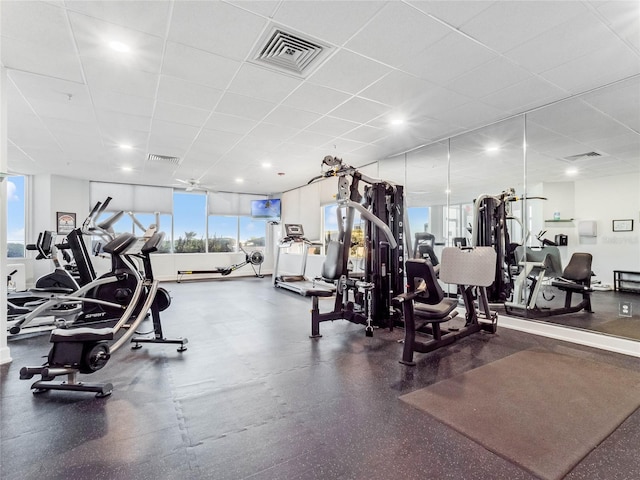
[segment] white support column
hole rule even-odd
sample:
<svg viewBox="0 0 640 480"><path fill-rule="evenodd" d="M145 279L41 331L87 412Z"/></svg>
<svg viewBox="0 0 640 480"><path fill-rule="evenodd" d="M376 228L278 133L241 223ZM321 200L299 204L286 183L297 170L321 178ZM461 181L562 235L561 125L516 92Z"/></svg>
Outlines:
<svg viewBox="0 0 640 480"><path fill-rule="evenodd" d="M7 217L7 191L6 182L3 178L0 184L0 198L2 199L0 211L0 249L0 296L3 300L3 304L0 308L0 364L11 362L10 350L7 343L7 308L6 304L7 294L7 235L6 231ZM7 150L7 100L6 96L7 82L6 69L0 65L0 172L6 173L8 171Z"/></svg>

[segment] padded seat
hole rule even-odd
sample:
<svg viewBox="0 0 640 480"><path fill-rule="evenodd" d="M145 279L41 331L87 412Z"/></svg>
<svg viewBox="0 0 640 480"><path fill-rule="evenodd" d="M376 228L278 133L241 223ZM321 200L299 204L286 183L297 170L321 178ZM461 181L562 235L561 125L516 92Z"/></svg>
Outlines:
<svg viewBox="0 0 640 480"><path fill-rule="evenodd" d="M112 328L102 328L98 329L86 327L70 329L56 329L51 332L50 342L54 343L59 342L80 342L91 341L112 340L114 337L114 332Z"/></svg>

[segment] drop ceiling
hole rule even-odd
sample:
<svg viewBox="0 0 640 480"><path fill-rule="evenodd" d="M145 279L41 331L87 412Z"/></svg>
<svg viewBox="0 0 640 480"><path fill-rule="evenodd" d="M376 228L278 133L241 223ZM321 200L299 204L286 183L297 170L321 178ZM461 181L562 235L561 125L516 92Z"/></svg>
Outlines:
<svg viewBox="0 0 640 480"><path fill-rule="evenodd" d="M595 150L608 159L606 173L638 171L640 152L640 4L636 1L589 2L569 1L159 1L1 1L1 59L7 75L8 164L10 172L28 174L46 173L103 181L172 186L180 179L193 179L216 190L255 193L281 192L304 184L318 173L322 157L335 154L354 166L393 160L397 154L568 98L574 99L531 113L531 133L541 147L531 154L538 164L530 173L543 180L558 159ZM255 60L274 31L287 32L322 49L302 72L293 72ZM469 157L451 172L476 182L488 174L464 136L451 142ZM296 65L299 53L288 39L271 54ZM149 154L179 158L178 163L149 161ZM108 46L114 40L129 46L130 52L116 52ZM468 137L489 141L494 127ZM401 127L391 123L398 117L406 121ZM498 169L491 180L500 183Z"/></svg>

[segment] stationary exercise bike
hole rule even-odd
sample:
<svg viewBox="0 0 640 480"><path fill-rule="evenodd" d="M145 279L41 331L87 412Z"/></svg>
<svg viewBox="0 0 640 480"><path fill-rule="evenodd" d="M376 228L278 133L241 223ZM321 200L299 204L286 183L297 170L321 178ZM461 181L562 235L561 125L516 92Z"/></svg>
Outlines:
<svg viewBox="0 0 640 480"><path fill-rule="evenodd" d="M55 320L43 326L76 326L100 323L106 326L110 326L116 323L128 305L132 302L133 294L137 284L143 278L137 266L127 255L122 254L137 242L136 236L126 233L118 236L105 246L105 253L111 253L112 270L72 292L51 293L46 300L28 313L19 316L8 322L9 332L14 335L20 333L24 327L36 325L40 327L38 319L46 315L54 315ZM53 314L49 312L62 310L66 312L65 316Z"/></svg>
<svg viewBox="0 0 640 480"><path fill-rule="evenodd" d="M150 257L150 253L155 252L163 237L163 233L155 233L144 243L139 252L127 253L132 244L110 242L103 249L115 257L134 255L142 259L144 267L144 276L139 278L129 304L116 325L112 328L91 329L86 327L71 329L56 329L52 331L50 341L53 345L48 355L47 363L38 367L23 367L20 371L20 379L30 379L39 374L42 378L31 385L34 394L38 394L51 390L67 390L89 392L95 392L97 397L106 397L112 393L113 387L112 383L86 383L77 381L78 374L91 374L101 369L106 365L113 354L129 340L135 345L131 349L141 348L141 343L162 343L179 344L177 352L184 352L188 342L187 338L168 339L164 337L160 320L160 312L169 306L171 300L167 291L158 287L158 281L153 278ZM153 322L153 336L133 336L150 310ZM135 314L135 318L126 329L124 334L113 344L110 343ZM54 381L55 377L67 374L67 381Z"/></svg>

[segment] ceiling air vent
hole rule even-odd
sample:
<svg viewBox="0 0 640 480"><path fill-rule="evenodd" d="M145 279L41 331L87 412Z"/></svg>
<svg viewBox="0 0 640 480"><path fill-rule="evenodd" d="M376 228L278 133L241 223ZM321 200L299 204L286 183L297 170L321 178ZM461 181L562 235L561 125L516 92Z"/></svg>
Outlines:
<svg viewBox="0 0 640 480"><path fill-rule="evenodd" d="M279 28L275 28L267 33L254 52L254 61L259 64L277 68L277 69L303 76L306 76L312 68L320 63L320 59L324 58L330 48L315 40L308 38L304 38L300 35L287 32Z"/></svg>
<svg viewBox="0 0 640 480"><path fill-rule="evenodd" d="M173 165L178 166L180 163L180 158L178 157L154 154L148 154L147 161L153 163L158 164L169 165Z"/></svg>
<svg viewBox="0 0 640 480"><path fill-rule="evenodd" d="M591 159L598 158L603 156L603 154L593 151L589 152L565 157L562 159L570 162L573 162L581 160Z"/></svg>

